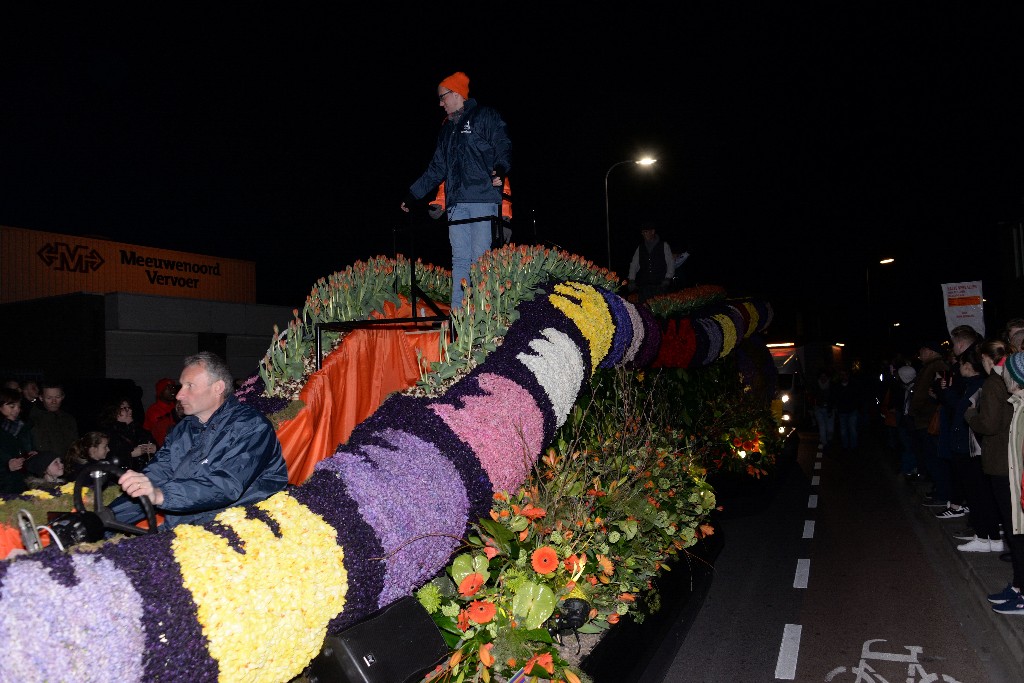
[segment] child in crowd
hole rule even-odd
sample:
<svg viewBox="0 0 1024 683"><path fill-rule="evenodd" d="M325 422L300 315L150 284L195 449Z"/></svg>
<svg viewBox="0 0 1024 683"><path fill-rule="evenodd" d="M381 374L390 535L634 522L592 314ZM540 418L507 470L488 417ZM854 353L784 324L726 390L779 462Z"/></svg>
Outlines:
<svg viewBox="0 0 1024 683"><path fill-rule="evenodd" d="M102 431L91 431L74 441L69 448L64 460L64 468L70 480L74 481L84 466L92 462L105 461L110 450L109 445L109 437Z"/></svg>
<svg viewBox="0 0 1024 683"><path fill-rule="evenodd" d="M54 452L44 451L36 454L26 460L24 467L26 471L25 483L29 488L50 487L61 486L67 482L63 479L64 469L64 464L61 457Z"/></svg>

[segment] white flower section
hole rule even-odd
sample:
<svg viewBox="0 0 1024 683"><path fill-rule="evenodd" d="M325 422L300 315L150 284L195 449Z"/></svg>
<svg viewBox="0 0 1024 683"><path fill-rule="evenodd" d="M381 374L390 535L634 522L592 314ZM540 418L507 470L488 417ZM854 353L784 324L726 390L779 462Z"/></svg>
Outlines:
<svg viewBox="0 0 1024 683"><path fill-rule="evenodd" d="M553 328L546 328L540 332L546 339L535 339L528 344L537 355L521 353L516 357L531 371L545 391L553 407L558 428L563 425L581 389L585 373L584 359L580 350L568 335Z"/></svg>
<svg viewBox="0 0 1024 683"><path fill-rule="evenodd" d="M645 329L642 318L635 305L627 300L622 299L628 313L632 326L633 334L632 339L617 367L621 366L633 360L641 347L645 333Z"/></svg>

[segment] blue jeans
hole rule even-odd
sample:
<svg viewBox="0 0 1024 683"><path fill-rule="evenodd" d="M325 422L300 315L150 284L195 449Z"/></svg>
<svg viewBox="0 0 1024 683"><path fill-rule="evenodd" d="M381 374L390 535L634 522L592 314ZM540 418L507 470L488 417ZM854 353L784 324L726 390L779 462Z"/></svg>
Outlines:
<svg viewBox="0 0 1024 683"><path fill-rule="evenodd" d="M824 446L831 442L834 436L835 411L832 409L819 406L814 409L815 420L817 423L819 434L819 443Z"/></svg>
<svg viewBox="0 0 1024 683"><path fill-rule="evenodd" d="M918 470L918 465L917 456L914 449L914 430L912 426L902 425L896 428L899 439L900 463L900 474L910 474Z"/></svg>
<svg viewBox="0 0 1024 683"><path fill-rule="evenodd" d="M492 236L492 221L488 219L483 221L453 225L449 225L449 238L452 249L452 285L451 306L453 310L462 306L463 292L461 281L465 279L468 286L472 284L470 280L470 269L472 264L491 248ZM448 218L449 222L472 218L498 216L499 205L486 203L455 203L448 208Z"/></svg>
<svg viewBox="0 0 1024 683"><path fill-rule="evenodd" d="M842 447L847 450L852 450L858 448L858 414L856 411L846 412L839 411L839 417L840 435Z"/></svg>

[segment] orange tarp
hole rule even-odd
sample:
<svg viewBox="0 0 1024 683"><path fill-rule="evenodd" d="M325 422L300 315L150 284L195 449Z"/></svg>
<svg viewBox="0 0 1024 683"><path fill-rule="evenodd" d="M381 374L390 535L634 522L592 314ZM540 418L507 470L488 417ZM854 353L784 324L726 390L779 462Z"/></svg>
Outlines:
<svg viewBox="0 0 1024 683"><path fill-rule="evenodd" d="M350 331L339 346L323 360L321 369L310 376L299 396L304 405L296 417L281 423L277 430L289 474L289 484L301 484L309 477L318 462L330 456L348 439L356 425L370 416L390 393L404 390L414 385L420 377L416 351L420 351L424 364L439 360L440 331L423 323L398 325L376 325ZM403 298L401 308L386 302L382 318L408 318L413 314L408 302ZM421 310L420 316L432 314ZM439 305L444 313L448 309Z"/></svg>

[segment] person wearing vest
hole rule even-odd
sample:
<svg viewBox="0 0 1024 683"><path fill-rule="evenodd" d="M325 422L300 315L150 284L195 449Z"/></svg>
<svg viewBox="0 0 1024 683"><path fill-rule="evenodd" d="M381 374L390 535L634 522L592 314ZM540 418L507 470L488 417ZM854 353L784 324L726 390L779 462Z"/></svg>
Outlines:
<svg viewBox="0 0 1024 683"><path fill-rule="evenodd" d="M510 243L512 232L510 225L512 217L510 181L506 176L502 190L501 217L501 234L492 236L492 248L498 248ZM439 219L446 211L446 200L445 185L443 181L438 189L435 199L428 206L428 215L435 220Z"/></svg>
<svg viewBox="0 0 1024 683"><path fill-rule="evenodd" d="M633 255L628 274L628 292L638 292L638 302L642 303L653 296L666 292L674 275L675 267L675 260L669 244L660 238L653 224L646 223L641 226L642 239Z"/></svg>

